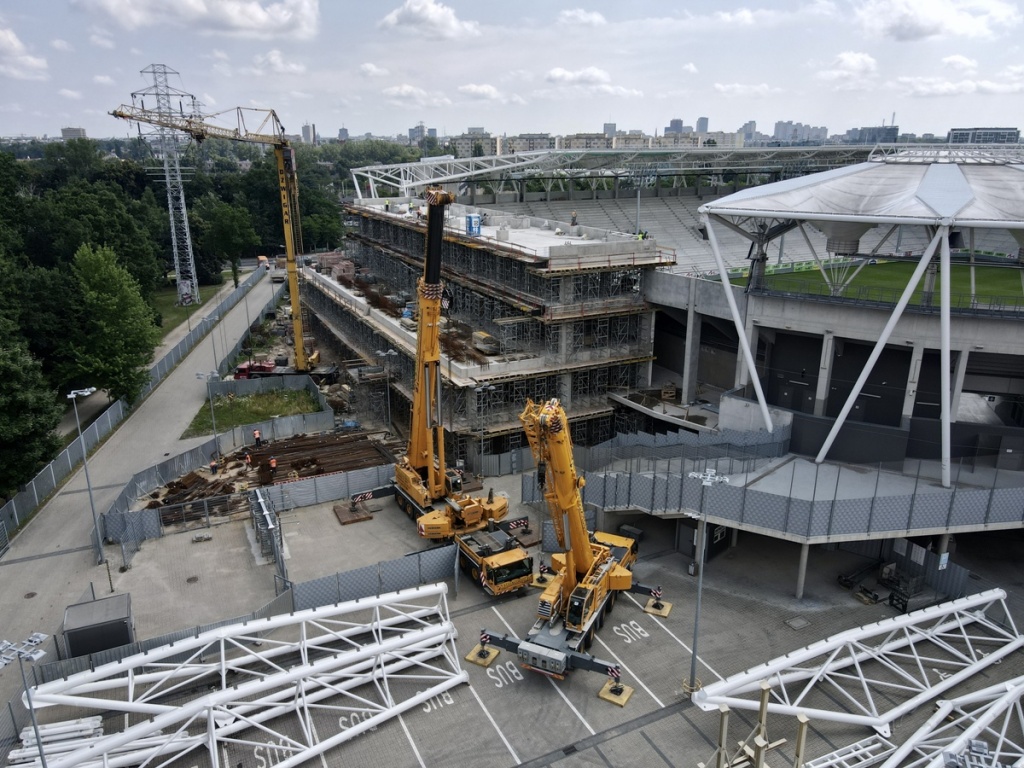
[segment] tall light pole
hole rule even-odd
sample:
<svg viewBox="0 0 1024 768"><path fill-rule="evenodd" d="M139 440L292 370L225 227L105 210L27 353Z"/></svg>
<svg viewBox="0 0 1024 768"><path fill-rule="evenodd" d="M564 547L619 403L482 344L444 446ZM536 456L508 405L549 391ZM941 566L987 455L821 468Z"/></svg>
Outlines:
<svg viewBox="0 0 1024 768"><path fill-rule="evenodd" d="M27 705L29 710L37 747L42 768L47 768L47 764L43 745L36 716L30 688L28 684L23 665L23 657L27 656L33 660L37 660L47 653L41 649L37 649L31 652L18 651L17 656L25 693Z"/></svg>
<svg viewBox="0 0 1024 768"><path fill-rule="evenodd" d="M391 348L384 351L377 350L375 353L377 357L382 359L385 370L386 378L386 420L387 432L390 433L392 423L391 416L390 393L390 368L389 359L398 355L397 351Z"/></svg>
<svg viewBox="0 0 1024 768"><path fill-rule="evenodd" d="M484 436L484 414L481 402L481 396L487 393L495 391L498 388L493 385L487 385L473 388L477 396L478 410L480 414L479 437L480 446L479 447L480 471L480 475L483 475Z"/></svg>
<svg viewBox="0 0 1024 768"><path fill-rule="evenodd" d="M101 537L88 467L87 456L87 450L82 433L77 406L77 397L87 397L96 392L95 386L83 389L73 390L66 397L72 401L76 421L76 425L83 456L83 466L87 485L88 495L94 525L98 564L106 563L102 547Z"/></svg>
<svg viewBox="0 0 1024 768"><path fill-rule="evenodd" d="M707 523L707 513L705 505L705 494L707 487L720 483L728 483L730 478L718 474L714 468L706 468L704 472L690 472L689 477L701 480L700 513L698 520L697 564L698 570L698 579L691 661L689 681L689 689L691 696L697 689L696 667L697 669L699 626L701 605L703 574L705 558Z"/></svg>
<svg viewBox="0 0 1024 768"><path fill-rule="evenodd" d="M213 371L208 373L196 372L196 378L205 380L207 384L208 395L210 404L212 427L215 440L215 455L220 454L219 438L216 426L213 396L212 389L212 382L220 379L218 371Z"/></svg>
<svg viewBox="0 0 1024 768"><path fill-rule="evenodd" d="M209 318L214 325L210 331L210 336L213 347L213 355L215 366L214 371L218 373L220 365L217 356L215 334L216 332L216 325L220 316L214 315Z"/></svg>

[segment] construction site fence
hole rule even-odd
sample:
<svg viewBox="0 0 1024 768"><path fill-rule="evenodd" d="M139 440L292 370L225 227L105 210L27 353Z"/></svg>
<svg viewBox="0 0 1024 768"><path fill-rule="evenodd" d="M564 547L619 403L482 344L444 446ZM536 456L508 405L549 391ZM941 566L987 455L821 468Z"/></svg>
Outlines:
<svg viewBox="0 0 1024 768"><path fill-rule="evenodd" d="M358 599L435 582L456 576L457 570L456 549L451 543L440 547L409 554L404 557L300 583L294 583L290 585L296 611Z"/></svg>
<svg viewBox="0 0 1024 768"><path fill-rule="evenodd" d="M956 599L978 591L970 583L971 571L918 544L901 537L888 539L848 542L825 545L824 549L836 549L855 553L879 563L880 567L892 563L900 578L911 586L911 592L918 594L927 588L931 590L933 601Z"/></svg>
<svg viewBox="0 0 1024 768"><path fill-rule="evenodd" d="M73 472L86 455L121 423L130 412L129 406L121 399L108 406L98 418L81 431L81 439L74 441L46 466L0 509L0 522L10 533L16 531ZM236 305L263 276L263 270L257 270L221 301L211 315L198 320L191 330L150 369L150 379L140 395L139 400L144 399L214 326L218 317ZM282 291L278 290L273 298L261 312L275 307ZM220 364L224 374L230 361L225 357ZM6 550L0 545L0 558Z"/></svg>
<svg viewBox="0 0 1024 768"><path fill-rule="evenodd" d="M241 509L248 511L247 492L198 500L182 504L148 509L133 509L138 500L170 480L194 470L201 470L206 466L213 445L212 441L137 474L101 518L105 541L120 544L123 567L130 567L133 558L145 540L162 537L165 533L187 531L211 526L217 518ZM382 465L280 483L259 489L261 494L277 513L301 507L339 500L389 484L393 477L393 465Z"/></svg>

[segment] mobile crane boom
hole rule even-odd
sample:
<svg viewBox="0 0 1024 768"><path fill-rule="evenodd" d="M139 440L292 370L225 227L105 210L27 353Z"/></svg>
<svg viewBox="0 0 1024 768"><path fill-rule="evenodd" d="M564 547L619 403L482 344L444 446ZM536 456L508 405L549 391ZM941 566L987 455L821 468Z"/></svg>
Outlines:
<svg viewBox="0 0 1024 768"><path fill-rule="evenodd" d="M587 654L595 634L613 608L618 592L627 591L659 598L662 590L633 582L631 570L637 559L637 544L634 539L609 533L588 531L581 492L586 481L576 473L568 417L557 398L543 403L528 401L520 417L536 463L538 484L543 491L560 550L550 557L555 574L540 596L536 621L524 640L505 634L483 631L493 644L515 652L524 666L561 679L573 667L611 673L617 666ZM658 602L656 609L660 612L664 607Z"/></svg>
<svg viewBox="0 0 1024 768"><path fill-rule="evenodd" d="M298 281L297 253L302 252L302 239L298 200L298 185L294 150L285 135L284 128L274 110L239 108L201 117L196 117L156 111L133 105L123 105L109 114L121 119L180 131L190 135L198 144L210 137L272 146L275 154L285 242L289 291L294 339L295 371L304 373L310 370L310 361L306 353ZM232 128L216 125L207 120L230 113L235 115L236 126ZM245 118L249 113L262 118L255 130L248 130Z"/></svg>
<svg viewBox="0 0 1024 768"><path fill-rule="evenodd" d="M501 520L507 515L508 503L506 499L489 494L487 498L472 497L462 492L462 474L446 465L442 413L442 374L440 364L440 328L443 286L441 279L441 253L444 240L444 220L446 208L455 197L439 188L430 188L424 192L428 210L423 273L417 282L418 305L417 350L410 433L406 455L401 457L395 467L395 491L398 504L416 523L421 536L434 539L447 539L459 534L482 530L491 521Z"/></svg>

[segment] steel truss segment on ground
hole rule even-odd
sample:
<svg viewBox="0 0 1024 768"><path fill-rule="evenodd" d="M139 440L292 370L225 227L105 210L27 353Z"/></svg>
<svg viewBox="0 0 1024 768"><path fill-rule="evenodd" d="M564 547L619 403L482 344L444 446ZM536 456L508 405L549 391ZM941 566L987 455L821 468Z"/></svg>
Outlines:
<svg viewBox="0 0 1024 768"><path fill-rule="evenodd" d="M107 768L144 764L168 764L190 753L208 753L212 765L220 765L228 751L266 746L268 736L277 746L276 767L296 766L467 680L454 645L456 630L449 617L445 583L219 628L160 648L35 688L31 699L37 708L61 706L60 716L67 719L118 713L142 722L78 746L63 744L61 752L46 756L49 767L100 766ZM348 728L324 727L358 711L361 721ZM270 632L290 639L276 641Z"/></svg>
<svg viewBox="0 0 1024 768"><path fill-rule="evenodd" d="M694 700L706 712L724 705L734 708L757 710L761 681L767 681L772 687L768 708L771 712L867 726L888 737L890 722L976 673L998 662L1024 645L1024 638L1018 633L1004 603L1005 591L995 589L843 632L709 686L695 693Z"/></svg>
<svg viewBox="0 0 1024 768"><path fill-rule="evenodd" d="M944 754L962 755L969 749L972 741L984 742L987 750L986 765L1018 766L1024 761L1024 711L1021 706L1024 695L1024 677L1018 677L954 699L939 702L935 712L902 746L891 755L881 768L941 768L945 767Z"/></svg>

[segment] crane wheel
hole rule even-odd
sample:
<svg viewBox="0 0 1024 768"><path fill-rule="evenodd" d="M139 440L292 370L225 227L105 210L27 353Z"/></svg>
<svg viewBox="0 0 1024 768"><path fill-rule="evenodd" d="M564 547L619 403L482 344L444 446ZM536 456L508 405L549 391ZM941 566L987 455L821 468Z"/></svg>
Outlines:
<svg viewBox="0 0 1024 768"><path fill-rule="evenodd" d="M614 607L618 592L613 591L610 596L606 604L605 611L606 614L611 614Z"/></svg>
<svg viewBox="0 0 1024 768"><path fill-rule="evenodd" d="M478 568L474 566L470 572L471 577L474 582L479 582L480 578L480 572Z"/></svg>

